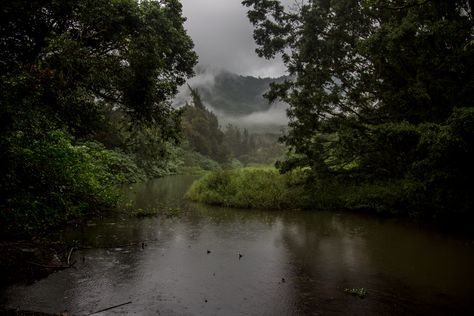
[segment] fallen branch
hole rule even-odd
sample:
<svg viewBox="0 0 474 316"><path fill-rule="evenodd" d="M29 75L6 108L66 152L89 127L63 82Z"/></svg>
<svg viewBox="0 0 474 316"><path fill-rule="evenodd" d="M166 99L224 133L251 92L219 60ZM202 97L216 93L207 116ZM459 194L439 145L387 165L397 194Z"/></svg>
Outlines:
<svg viewBox="0 0 474 316"><path fill-rule="evenodd" d="M110 246L95 247L93 246L82 246L76 247L77 250L94 249L111 249L118 248L129 247L137 245L142 245L140 244L145 243L157 241L157 239L148 239L150 240L145 240L137 242L134 242L126 244Z"/></svg>
<svg viewBox="0 0 474 316"><path fill-rule="evenodd" d="M67 264L70 265L70 258L74 249L74 247L72 247L69 252L67 259Z"/></svg>
<svg viewBox="0 0 474 316"><path fill-rule="evenodd" d="M92 313L88 314L89 315L87 316L92 315L102 312L110 310L116 308L129 304L130 304L133 302L131 301L128 302L116 305L106 308L96 311Z"/></svg>

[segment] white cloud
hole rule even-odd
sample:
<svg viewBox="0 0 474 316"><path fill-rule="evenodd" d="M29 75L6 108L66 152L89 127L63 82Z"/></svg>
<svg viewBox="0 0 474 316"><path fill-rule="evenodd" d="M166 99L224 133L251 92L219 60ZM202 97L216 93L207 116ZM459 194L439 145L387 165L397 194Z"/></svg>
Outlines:
<svg viewBox="0 0 474 316"><path fill-rule="evenodd" d="M183 15L188 18L184 25L195 44L195 49L200 59L200 65L224 69L239 74L266 77L279 77L285 73L285 68L280 60L266 60L258 57L255 52L256 46L252 37L253 28L246 16L247 8L242 5L240 0L182 0L183 8Z"/></svg>

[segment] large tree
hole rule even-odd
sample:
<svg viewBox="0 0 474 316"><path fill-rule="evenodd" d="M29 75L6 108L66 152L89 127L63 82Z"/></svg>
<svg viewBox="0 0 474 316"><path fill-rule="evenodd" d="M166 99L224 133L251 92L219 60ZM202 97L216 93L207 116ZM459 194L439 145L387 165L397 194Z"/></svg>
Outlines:
<svg viewBox="0 0 474 316"><path fill-rule="evenodd" d="M249 8L248 17L255 26L254 37L258 45L257 54L270 59L281 54L291 79L282 84L274 84L267 96L272 100L279 98L289 103L289 131L284 140L296 155L283 164L284 170L299 166L309 167L317 177L360 174L371 179L395 179L413 177L425 184L440 181L426 166L434 166L447 177L453 175L446 188L457 181L461 191L466 193L466 174L472 174L472 168L466 163L472 156L472 141L468 141L471 134L474 96L474 50L472 1L464 0L321 0L299 1L287 8L278 0L246 0L242 3Z"/></svg>
<svg viewBox="0 0 474 316"><path fill-rule="evenodd" d="M197 60L192 41L184 29L181 3L176 0L5 0L0 2L0 185L0 220L9 214L29 215L36 209L38 219L42 219L46 211L69 214L88 207L104 197L104 187L113 185L110 177L117 173L119 154L105 150L101 144L86 143L99 140L111 148L121 144L120 135L130 135L127 148L134 151L131 156L159 156L164 142L179 139L179 112L171 107L170 101L187 77L191 76ZM112 130L114 128L127 129L126 133ZM157 161L163 157L152 157Z"/></svg>
<svg viewBox="0 0 474 316"><path fill-rule="evenodd" d="M185 82L185 78L191 75L197 58L193 50L193 44L183 27L184 19L181 15L181 3L176 0L148 1L124 0L111 1L79 0L72 1L40 0L27 1L7 0L1 2L0 21L0 59L2 92L2 128L13 124L21 108L42 112L52 120L67 127L73 133L86 134L101 126L92 124L100 119L104 108L108 105L126 112L135 122L156 124L166 130L170 124L169 118L173 112L167 101L176 93L177 87Z"/></svg>

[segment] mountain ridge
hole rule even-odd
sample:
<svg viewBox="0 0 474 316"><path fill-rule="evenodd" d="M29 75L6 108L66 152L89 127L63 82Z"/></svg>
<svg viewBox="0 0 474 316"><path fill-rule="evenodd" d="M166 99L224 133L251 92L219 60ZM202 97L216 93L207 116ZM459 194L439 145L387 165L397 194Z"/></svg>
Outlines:
<svg viewBox="0 0 474 316"><path fill-rule="evenodd" d="M289 77L285 76L277 78L246 76L237 74L224 70L210 70L207 68L198 68L196 72L196 76L187 82L193 88L198 90L204 103L224 115L236 117L249 115L256 112L262 112L270 110L274 106L267 101L262 95L270 89L270 84L274 82L282 82ZM189 90L186 85L180 91L177 102L183 104L190 99Z"/></svg>

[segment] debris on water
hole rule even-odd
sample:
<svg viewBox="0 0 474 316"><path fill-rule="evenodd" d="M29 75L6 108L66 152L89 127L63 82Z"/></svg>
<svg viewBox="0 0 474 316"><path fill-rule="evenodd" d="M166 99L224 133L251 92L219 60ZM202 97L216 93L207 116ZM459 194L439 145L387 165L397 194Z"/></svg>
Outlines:
<svg viewBox="0 0 474 316"><path fill-rule="evenodd" d="M351 295L357 296L360 298L365 298L367 295L367 290L364 288L348 288L344 289L344 292Z"/></svg>
<svg viewBox="0 0 474 316"><path fill-rule="evenodd" d="M287 282L286 281L285 278L282 278L281 281L283 283Z"/></svg>
<svg viewBox="0 0 474 316"><path fill-rule="evenodd" d="M239 260L244 256L239 252L238 254Z"/></svg>
<svg viewBox="0 0 474 316"><path fill-rule="evenodd" d="M207 254L210 254L212 252L209 250L207 250Z"/></svg>
<svg viewBox="0 0 474 316"><path fill-rule="evenodd" d="M206 304L208 301L207 299L204 300Z"/></svg>

